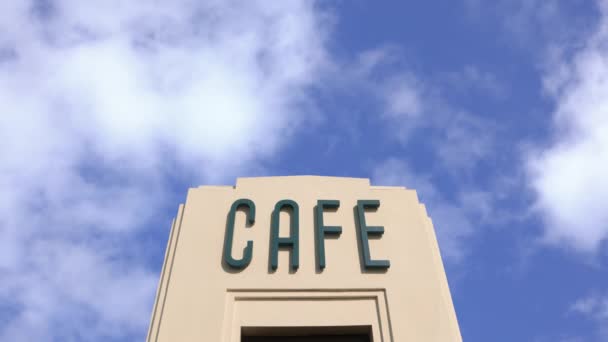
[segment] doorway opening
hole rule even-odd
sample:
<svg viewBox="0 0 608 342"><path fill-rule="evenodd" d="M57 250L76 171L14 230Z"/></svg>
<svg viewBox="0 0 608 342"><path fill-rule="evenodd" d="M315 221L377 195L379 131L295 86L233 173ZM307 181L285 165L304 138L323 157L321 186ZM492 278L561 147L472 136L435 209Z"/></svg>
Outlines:
<svg viewBox="0 0 608 342"><path fill-rule="evenodd" d="M371 333L371 326L342 326L328 327L243 327L241 330L241 342L372 342Z"/></svg>

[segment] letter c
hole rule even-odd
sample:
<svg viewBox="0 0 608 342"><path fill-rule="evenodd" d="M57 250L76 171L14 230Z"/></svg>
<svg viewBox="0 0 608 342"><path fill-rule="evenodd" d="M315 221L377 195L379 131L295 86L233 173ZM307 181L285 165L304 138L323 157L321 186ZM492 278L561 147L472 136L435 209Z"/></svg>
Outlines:
<svg viewBox="0 0 608 342"><path fill-rule="evenodd" d="M255 222L255 206L254 202L248 199L237 199L232 205L229 212L226 228L224 244L224 251L223 256L226 264L235 269L245 269L249 264L252 257L253 243L251 240L247 241L247 245L243 250L243 257L240 259L236 259L232 257L232 249L234 233L234 225L236 213L239 207L245 206L248 210L246 214L247 223L250 225Z"/></svg>

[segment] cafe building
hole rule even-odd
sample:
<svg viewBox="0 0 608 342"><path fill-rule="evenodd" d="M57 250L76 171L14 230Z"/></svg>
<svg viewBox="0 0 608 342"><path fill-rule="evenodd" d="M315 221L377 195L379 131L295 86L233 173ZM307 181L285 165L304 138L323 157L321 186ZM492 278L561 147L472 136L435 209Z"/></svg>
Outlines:
<svg viewBox="0 0 608 342"><path fill-rule="evenodd" d="M264 341L301 342L311 341L342 342L454 342L462 340L432 222L414 190L398 187L372 186L368 179L312 176L238 178L235 186L206 186L190 189L172 224L147 338L148 342L260 342Z"/></svg>

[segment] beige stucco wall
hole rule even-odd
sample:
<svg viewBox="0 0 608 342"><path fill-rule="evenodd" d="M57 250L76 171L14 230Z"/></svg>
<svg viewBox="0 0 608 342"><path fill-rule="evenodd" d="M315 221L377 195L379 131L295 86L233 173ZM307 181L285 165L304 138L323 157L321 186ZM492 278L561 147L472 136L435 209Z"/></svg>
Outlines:
<svg viewBox="0 0 608 342"><path fill-rule="evenodd" d="M432 223L414 191L399 187L370 186L368 179L306 176L287 177L238 178L236 186L203 186L189 190L185 204L180 206L172 227L148 336L149 341L209 341L240 342L241 327L346 326L370 326L374 341L421 341L432 342L461 341L459 330ZM297 271L289 270L289 250L280 250L278 270L272 272L269 267L269 258L271 214L276 203L284 198L298 202L300 215L300 246L299 267ZM255 224L245 229L245 213L239 212L236 216L233 249L234 258L240 258L247 240L253 240L253 257L248 267L242 270L231 269L222 260L227 216L232 203L239 198L250 198L256 205ZM384 226L384 235L377 239L370 238L369 245L373 259L390 259L391 267L384 272L366 270L361 265L354 210L358 200L379 200L381 204L377 211L364 213L369 226ZM326 211L323 216L325 225L342 225L342 234L337 238L325 238L326 267L322 272L316 268L315 257L314 208L320 199L341 200L338 211ZM281 212L280 236L289 236L289 213Z"/></svg>

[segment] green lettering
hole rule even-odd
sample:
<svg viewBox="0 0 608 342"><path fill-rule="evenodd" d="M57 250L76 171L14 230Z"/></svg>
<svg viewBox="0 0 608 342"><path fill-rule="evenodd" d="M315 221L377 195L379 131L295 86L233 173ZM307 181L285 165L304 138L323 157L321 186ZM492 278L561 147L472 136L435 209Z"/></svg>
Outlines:
<svg viewBox="0 0 608 342"><path fill-rule="evenodd" d="M315 210L316 236L316 241L317 267L321 270L325 268L326 264L325 259L325 250L324 241L325 235L340 235L342 232L341 226L325 226L323 222L323 210L327 208L328 209L338 209L340 204L339 200L318 200Z"/></svg>
<svg viewBox="0 0 608 342"><path fill-rule="evenodd" d="M290 268L294 270L297 270L299 266L299 208L297 203L292 200L281 200L276 204L272 214L271 233L271 241L270 252L271 256L270 265L272 270L276 270L278 266L278 254L279 248L291 248ZM285 208L291 208L290 221L290 237L279 237L279 230L280 212Z"/></svg>
<svg viewBox="0 0 608 342"><path fill-rule="evenodd" d="M250 199L237 199L232 205L229 211L224 243L224 260L228 266L238 269L243 269L248 266L251 260L252 256L253 242L249 240L243 250L243 257L240 259L236 259L232 257L232 248L234 233L234 227L236 212L240 206L244 206L248 208L246 220L249 225L253 224L255 220L255 204Z"/></svg>
<svg viewBox="0 0 608 342"><path fill-rule="evenodd" d="M370 254L368 239L368 236L372 235L381 236L384 232L384 227L380 226L367 226L365 219L365 209L376 209L380 206L380 202L377 200L358 200L357 206L359 238L362 249L364 265L365 269L386 269L390 267L390 260L372 260Z"/></svg>

